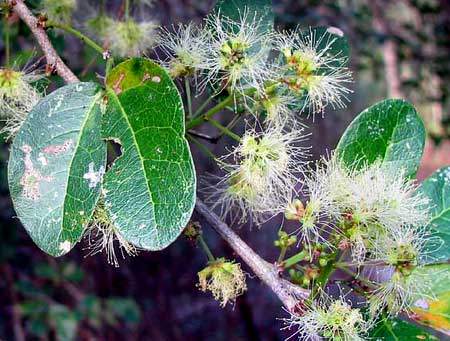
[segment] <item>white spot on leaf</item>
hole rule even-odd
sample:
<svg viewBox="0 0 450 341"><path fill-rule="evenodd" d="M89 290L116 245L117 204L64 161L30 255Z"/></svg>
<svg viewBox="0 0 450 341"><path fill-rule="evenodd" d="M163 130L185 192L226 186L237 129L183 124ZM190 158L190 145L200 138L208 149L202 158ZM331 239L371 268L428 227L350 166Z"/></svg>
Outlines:
<svg viewBox="0 0 450 341"><path fill-rule="evenodd" d="M69 252L71 248L71 244L70 241L66 240L66 241L60 243L59 248L59 250L65 253Z"/></svg>
<svg viewBox="0 0 450 341"><path fill-rule="evenodd" d="M95 188L98 184L102 182L104 173L105 173L105 169L104 166L100 166L99 170L95 171L93 162L91 162L88 167L88 172L83 175L83 179L85 179L89 181L89 188Z"/></svg>
<svg viewBox="0 0 450 341"><path fill-rule="evenodd" d="M42 166L47 166L48 164L48 163L43 153L39 153L38 161L40 162Z"/></svg>

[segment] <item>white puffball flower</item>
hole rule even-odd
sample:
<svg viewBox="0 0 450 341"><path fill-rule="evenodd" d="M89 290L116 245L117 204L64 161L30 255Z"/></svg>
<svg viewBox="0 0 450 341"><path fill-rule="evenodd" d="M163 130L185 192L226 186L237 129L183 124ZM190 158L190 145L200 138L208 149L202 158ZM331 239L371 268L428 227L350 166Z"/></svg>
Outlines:
<svg viewBox="0 0 450 341"><path fill-rule="evenodd" d="M378 288L373 291L369 299L369 312L373 320L376 320L382 312L386 312L388 317L394 317L403 312L408 313L413 307L416 301L426 298L432 300L436 299L431 291L431 285L429 276L421 274L417 276L415 272L407 275L391 267L392 275L389 279L379 284Z"/></svg>
<svg viewBox="0 0 450 341"><path fill-rule="evenodd" d="M305 305L304 310L299 313L291 313L290 317L284 320L286 325L285 329L294 329L294 333L291 337L296 336L299 340L312 341L324 339L329 340L352 341L361 341L366 340L366 335L370 327L369 323L365 321L363 316L359 309L353 308L342 296L335 300L327 297Z"/></svg>
<svg viewBox="0 0 450 341"><path fill-rule="evenodd" d="M297 213L293 215L288 214L290 209L292 211L293 205L298 207L298 200L292 200L285 213L287 219L299 220L300 226L296 231L299 242L307 245L311 251L311 246L319 242L326 244L330 247L333 247L323 236L323 232L328 232L339 233L334 220L338 213L332 199L332 195L330 189L329 181L338 177L342 177L343 172L343 168L337 160L333 159L328 162L321 161L316 163L316 167L314 171L305 172L304 186L303 191L307 198L305 204L301 203L301 210L297 209Z"/></svg>
<svg viewBox="0 0 450 341"><path fill-rule="evenodd" d="M295 94L299 97L302 108L312 114L323 113L325 108L330 105L333 109L344 108L349 100L348 95L352 92L347 86L353 81L351 73L345 65L346 57L340 52L333 51L336 42L339 37L334 30L329 29L322 34L310 28L309 34L303 36L301 31L298 29L293 31L282 32L275 35L274 45L284 58L284 64L280 69L283 73L283 83Z"/></svg>
<svg viewBox="0 0 450 341"><path fill-rule="evenodd" d="M218 13L208 16L204 26L208 36L208 51L210 52L208 58L209 69L204 84L209 83L219 91L223 89L229 88L232 94L245 94L245 91L253 89L257 92L263 92L265 83L274 77L272 69L267 62L267 56L271 49L272 33L261 29L264 24L263 20L255 14L251 14L248 10L240 14L240 18L236 21L229 18Z"/></svg>
<svg viewBox="0 0 450 341"><path fill-rule="evenodd" d="M335 197L341 197L336 203L342 212L346 210L351 214L353 220L362 224L377 224L387 228L395 229L401 226L413 226L420 227L426 224L429 219L429 210L427 209L428 199L421 195L415 193L416 186L414 180L409 179L404 171L395 169L386 165L379 161L369 164L357 169L350 170L348 174L349 180L345 183L346 188L341 190L335 194ZM336 183L335 181L330 185L332 186Z"/></svg>
<svg viewBox="0 0 450 341"><path fill-rule="evenodd" d="M275 129L271 129L266 132L259 132L249 128L242 138L238 146L234 148L232 152L221 159L221 167L225 174L217 183L207 187L203 190L207 195L206 201L214 208L218 208L220 216L224 219L228 217L234 222L245 223L250 215L253 222L260 224L277 214L284 211L288 200L298 178L307 148L297 145L304 141L306 137L301 130L285 133Z"/></svg>
<svg viewBox="0 0 450 341"><path fill-rule="evenodd" d="M346 166L335 155L327 160L325 158L323 167L318 167L306 181L306 191L312 198L316 197L315 202L315 207L320 207L323 215L333 217L340 232L351 245L353 262L363 263L367 254L373 247L377 237L389 230L398 229L404 227L416 228L424 226L429 218L428 201L425 197L415 193L415 184L401 171L397 171L379 161L369 164ZM320 213L318 208L316 213Z"/></svg>
<svg viewBox="0 0 450 341"><path fill-rule="evenodd" d="M208 59L208 47L204 31L200 28L191 23L187 25L180 24L177 26L173 26L171 31L163 27L160 34L158 46L167 57L163 62L164 67L167 69L169 74L174 78L188 76L192 75L196 77L198 72L209 68Z"/></svg>
<svg viewBox="0 0 450 341"><path fill-rule="evenodd" d="M105 29L105 38L113 54L124 58L140 56L157 43L157 33L158 23L152 20L139 22L131 18L122 21L110 20L106 23L110 26Z"/></svg>
<svg viewBox="0 0 450 341"><path fill-rule="evenodd" d="M418 276L416 271L425 265L429 261L428 252L428 248L434 245L436 238L424 228L420 229L412 227L397 227L387 231L376 239L373 246L371 260L384 264L380 271L390 270L391 276L386 280L381 281L369 301L371 314L375 320L380 313L386 309L389 316L395 316L402 311L407 311L412 308L413 303L420 298L429 297L428 293L430 285L428 276L424 275Z"/></svg>
<svg viewBox="0 0 450 341"><path fill-rule="evenodd" d="M264 93L257 94L254 99L254 101L250 103L249 108L250 112L255 113L265 112L264 123L267 127L271 127L279 129L284 129L288 130L297 129L305 126L299 119L299 112L295 109L296 97L291 92L285 91L279 91L279 87L270 87L265 89Z"/></svg>

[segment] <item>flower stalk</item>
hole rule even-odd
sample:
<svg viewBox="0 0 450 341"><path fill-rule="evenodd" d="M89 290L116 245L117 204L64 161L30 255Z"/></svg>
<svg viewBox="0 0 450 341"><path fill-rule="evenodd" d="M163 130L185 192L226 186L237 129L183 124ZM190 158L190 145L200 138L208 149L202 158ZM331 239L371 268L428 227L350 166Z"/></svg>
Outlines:
<svg viewBox="0 0 450 341"><path fill-rule="evenodd" d="M235 140L239 142L240 142L241 138L236 134L234 133L228 128L222 125L213 119L209 118L211 119L208 119L208 122L215 127L224 134L229 136Z"/></svg>
<svg viewBox="0 0 450 341"><path fill-rule="evenodd" d="M186 124L186 131L188 131L210 120L210 118L214 116L214 115L233 103L234 98L231 94L229 96L209 110L204 114L193 119Z"/></svg>
<svg viewBox="0 0 450 341"><path fill-rule="evenodd" d="M212 253L210 249L204 239L202 235L200 234L197 238L197 240L199 244L202 248L207 256L208 260L208 261L213 262L215 261L215 258Z"/></svg>
<svg viewBox="0 0 450 341"><path fill-rule="evenodd" d="M66 32L71 34L81 40L96 51L97 52L102 55L105 52L103 48L88 37L79 31L68 25L61 23L51 21L47 21L45 24L46 29L47 28L58 28Z"/></svg>

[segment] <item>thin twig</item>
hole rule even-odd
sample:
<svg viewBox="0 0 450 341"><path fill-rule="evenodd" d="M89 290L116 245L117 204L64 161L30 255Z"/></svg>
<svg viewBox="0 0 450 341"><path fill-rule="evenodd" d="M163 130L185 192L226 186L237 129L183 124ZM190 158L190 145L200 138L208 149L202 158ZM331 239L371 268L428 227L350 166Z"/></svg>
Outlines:
<svg viewBox="0 0 450 341"><path fill-rule="evenodd" d="M25 22L32 32L46 57L47 63L51 68L51 70L55 70L58 75L67 83L75 83L80 81L75 75L65 64L59 56L54 48L41 24L39 22L24 3L23 0L7 0L9 7L10 5L20 18Z"/></svg>
<svg viewBox="0 0 450 341"><path fill-rule="evenodd" d="M310 291L299 287L281 278L278 273L276 267L265 261L258 255L233 231L224 223L220 219L215 213L211 212L203 202L198 197L195 209L197 213L201 215L221 236L242 259L252 270L258 278L266 284L278 297L289 311L293 311L296 307L299 300L305 299L309 296Z"/></svg>

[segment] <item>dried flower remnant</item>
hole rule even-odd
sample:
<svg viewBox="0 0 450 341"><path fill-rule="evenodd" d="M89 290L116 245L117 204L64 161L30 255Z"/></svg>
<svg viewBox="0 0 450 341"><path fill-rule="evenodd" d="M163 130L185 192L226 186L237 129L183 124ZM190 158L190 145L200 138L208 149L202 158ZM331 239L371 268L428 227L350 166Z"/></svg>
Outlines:
<svg viewBox="0 0 450 341"><path fill-rule="evenodd" d="M199 281L198 286L202 292L210 291L223 308L229 302L235 302L236 298L244 293L247 289L245 276L239 264L232 261L228 261L223 257L209 263L207 267L198 273Z"/></svg>
<svg viewBox="0 0 450 341"><path fill-rule="evenodd" d="M122 258L125 258L125 253L131 256L136 256L138 252L137 248L122 237L113 219L108 212L105 206L103 198L100 198L94 211L85 233L85 237L88 241L87 249L89 250L87 256L91 256L101 252L105 252L107 256L107 260L110 265L114 265L115 267L119 267L119 263L116 255L115 246L116 242L118 242Z"/></svg>

